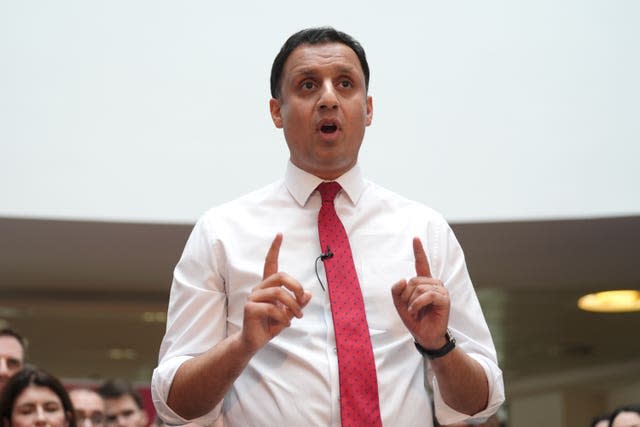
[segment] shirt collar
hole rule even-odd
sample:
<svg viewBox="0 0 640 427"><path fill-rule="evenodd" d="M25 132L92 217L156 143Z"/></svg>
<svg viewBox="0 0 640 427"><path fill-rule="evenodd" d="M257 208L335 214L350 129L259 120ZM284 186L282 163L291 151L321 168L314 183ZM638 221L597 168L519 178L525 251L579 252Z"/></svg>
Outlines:
<svg viewBox="0 0 640 427"><path fill-rule="evenodd" d="M323 180L299 168L289 161L285 173L284 182L287 189L300 206L304 206L317 187ZM358 164L344 174L335 180L341 185L343 191L354 205L356 206L365 188L365 181L363 177L362 172Z"/></svg>

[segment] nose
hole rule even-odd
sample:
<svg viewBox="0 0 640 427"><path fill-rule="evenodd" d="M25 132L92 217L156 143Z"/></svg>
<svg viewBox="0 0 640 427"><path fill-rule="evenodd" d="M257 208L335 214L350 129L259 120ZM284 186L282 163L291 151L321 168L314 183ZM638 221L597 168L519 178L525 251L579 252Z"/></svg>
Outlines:
<svg viewBox="0 0 640 427"><path fill-rule="evenodd" d="M339 101L334 87L332 81L328 81L323 84L320 94L320 97L318 101L319 108L322 110L332 109L336 109L339 105Z"/></svg>
<svg viewBox="0 0 640 427"><path fill-rule="evenodd" d="M36 425L41 425L46 424L46 420L44 408L42 406L38 405L36 409L36 417L35 422L36 420Z"/></svg>
<svg viewBox="0 0 640 427"><path fill-rule="evenodd" d="M116 426L119 427L126 427L128 418L126 415L122 414L118 414L116 420Z"/></svg>
<svg viewBox="0 0 640 427"><path fill-rule="evenodd" d="M0 375L8 375L9 373L8 366L7 368L6 358L2 357L0 357Z"/></svg>

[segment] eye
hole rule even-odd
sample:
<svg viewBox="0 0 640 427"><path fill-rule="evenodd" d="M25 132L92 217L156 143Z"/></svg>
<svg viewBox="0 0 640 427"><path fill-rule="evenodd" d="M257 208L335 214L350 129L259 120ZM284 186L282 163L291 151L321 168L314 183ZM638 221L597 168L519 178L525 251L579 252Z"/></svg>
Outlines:
<svg viewBox="0 0 640 427"><path fill-rule="evenodd" d="M8 368L12 370L17 370L21 368L22 367L22 363L20 360L13 358L11 358L6 361L6 363Z"/></svg>
<svg viewBox="0 0 640 427"><path fill-rule="evenodd" d="M44 405L44 410L47 412L56 412L60 410L60 406L58 403L54 402L49 402Z"/></svg>
<svg viewBox="0 0 640 427"><path fill-rule="evenodd" d="M351 81L347 79L344 79L339 82L340 87L345 88L349 88L353 86Z"/></svg>
<svg viewBox="0 0 640 427"><path fill-rule="evenodd" d="M309 80L302 81L301 88L305 90L310 90L314 88L315 87L315 83L314 82Z"/></svg>
<svg viewBox="0 0 640 427"><path fill-rule="evenodd" d="M123 417L128 418L134 415L135 413L135 411L131 409L129 409L124 411L123 410L122 415Z"/></svg>
<svg viewBox="0 0 640 427"><path fill-rule="evenodd" d="M29 404L25 404L27 405L20 405L17 412L22 415L29 415L36 412L36 408L35 405Z"/></svg>

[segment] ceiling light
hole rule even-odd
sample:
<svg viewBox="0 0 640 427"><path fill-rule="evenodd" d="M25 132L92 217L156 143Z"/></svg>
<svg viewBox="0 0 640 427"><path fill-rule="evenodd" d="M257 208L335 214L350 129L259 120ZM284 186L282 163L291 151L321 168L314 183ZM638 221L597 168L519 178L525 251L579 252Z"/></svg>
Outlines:
<svg viewBox="0 0 640 427"><path fill-rule="evenodd" d="M625 312L640 311L640 291L636 290L615 290L611 291L606 291L585 295L578 300L578 307L583 310L587 311L608 313Z"/></svg>
<svg viewBox="0 0 640 427"><path fill-rule="evenodd" d="M128 348L112 348L108 350L108 355L109 359L114 360L133 360L137 359L137 353L134 349Z"/></svg>
<svg viewBox="0 0 640 427"><path fill-rule="evenodd" d="M142 315L142 320L147 323L166 323L166 312L144 312Z"/></svg>

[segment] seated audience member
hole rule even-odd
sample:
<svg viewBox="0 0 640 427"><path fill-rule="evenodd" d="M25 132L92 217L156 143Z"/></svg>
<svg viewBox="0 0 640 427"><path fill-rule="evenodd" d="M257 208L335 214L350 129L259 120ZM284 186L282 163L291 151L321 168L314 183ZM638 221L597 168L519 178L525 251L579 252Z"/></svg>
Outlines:
<svg viewBox="0 0 640 427"><path fill-rule="evenodd" d="M609 419L610 415L608 414L604 414L606 415L601 415L593 418L591 422L590 427L609 427Z"/></svg>
<svg viewBox="0 0 640 427"><path fill-rule="evenodd" d="M106 423L107 427L146 427L148 423L148 417L144 407L143 401L140 395L129 382L121 379L112 379L103 383L97 391L103 398L105 402L106 412Z"/></svg>
<svg viewBox="0 0 640 427"><path fill-rule="evenodd" d="M77 423L79 427L103 427L104 425L106 412L104 399L96 391L86 388L78 388L70 391L69 395L74 407L76 416Z"/></svg>
<svg viewBox="0 0 640 427"><path fill-rule="evenodd" d="M169 427L160 417L156 415L156 418L155 418L152 426L149 427ZM223 417L219 417L214 423L211 427L223 427L222 418ZM196 423L188 423L181 426L179 427L203 427Z"/></svg>
<svg viewBox="0 0 640 427"><path fill-rule="evenodd" d="M498 418L495 414L490 417L483 423L477 424L472 424L465 422L461 422L453 424L442 425L442 427L500 427L500 423Z"/></svg>
<svg viewBox="0 0 640 427"><path fill-rule="evenodd" d="M609 419L609 427L636 427L640 426L640 405L628 405L617 408L613 411Z"/></svg>
<svg viewBox="0 0 640 427"><path fill-rule="evenodd" d="M38 368L29 366L15 374L6 384L0 399L0 415L3 427L77 427L73 407L67 391L58 379L52 375Z"/></svg>
<svg viewBox="0 0 640 427"><path fill-rule="evenodd" d="M0 330L0 393L9 379L23 367L24 362L25 342L22 336L12 329L5 328Z"/></svg>

